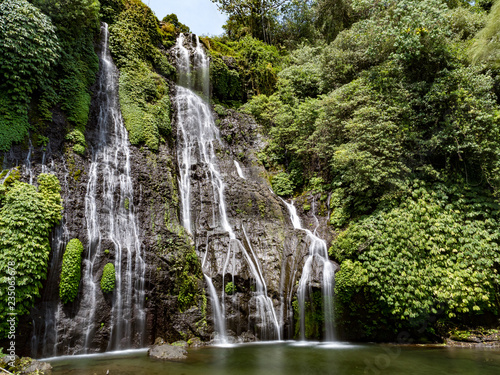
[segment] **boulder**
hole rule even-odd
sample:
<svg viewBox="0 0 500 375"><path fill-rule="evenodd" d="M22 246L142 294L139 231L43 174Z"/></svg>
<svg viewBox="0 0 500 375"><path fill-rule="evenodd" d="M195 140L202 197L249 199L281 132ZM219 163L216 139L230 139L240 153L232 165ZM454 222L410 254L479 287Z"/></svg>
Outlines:
<svg viewBox="0 0 500 375"><path fill-rule="evenodd" d="M148 352L149 357L160 360L179 361L187 359L187 351L183 347L179 346L175 346L168 344L164 344L160 345L155 345L150 348Z"/></svg>
<svg viewBox="0 0 500 375"><path fill-rule="evenodd" d="M23 375L38 374L42 374L46 375L51 373L52 369L52 367L49 363L35 360L33 360L29 365L22 370L20 374Z"/></svg>

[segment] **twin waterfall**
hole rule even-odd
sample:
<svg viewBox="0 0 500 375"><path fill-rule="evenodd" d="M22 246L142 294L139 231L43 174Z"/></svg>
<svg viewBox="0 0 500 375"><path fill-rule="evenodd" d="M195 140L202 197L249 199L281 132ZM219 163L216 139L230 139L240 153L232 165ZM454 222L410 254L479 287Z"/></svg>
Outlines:
<svg viewBox="0 0 500 375"><path fill-rule="evenodd" d="M233 159L234 150L226 150L210 106L209 60L198 37L181 33L174 48L178 77L173 100L177 153L180 221L192 240L201 265L215 329L214 342L221 345L235 343L235 336L246 335L243 340L281 340L299 336L306 341L306 317L311 307L311 297L321 288L324 326L316 331L327 341L334 341L333 294L335 266L328 258L326 241L318 237L315 230L303 228L294 204L282 201L268 190L266 181L257 177L260 173L249 158ZM57 164L45 165L45 148L42 157L42 172L57 173L62 184L64 203L70 202L76 207L66 206L62 223L53 233L50 267L42 300L33 311L32 356L39 357L107 351L147 346L154 338L153 308L146 306L146 282L155 282L151 270L159 265L150 263L149 246L143 237L149 223L138 221L135 214L142 213L142 185L134 186L140 194L135 194L131 165L133 152L120 110L118 90L119 73L112 60L108 46L108 26L103 23L100 50L100 73L93 110L94 125L86 133L89 159L79 161L85 178L79 185L69 171L76 168L69 159ZM66 245L71 238L79 238L84 246L81 281L78 296L74 302L63 305L58 296L62 259ZM115 289L109 293L103 293L100 284L104 266L111 262L115 269ZM23 170L26 179L33 184L35 174L33 154L37 152L30 143ZM249 216L242 217L237 205L244 201ZM82 192L74 198L70 195L75 191ZM295 331L294 317L300 320Z"/></svg>
<svg viewBox="0 0 500 375"><path fill-rule="evenodd" d="M218 269L211 268L207 263L208 248L202 258L202 268L211 302L216 334L216 342L223 344L227 343L226 322L226 304L225 277L229 272L234 286L235 268L235 257L237 253L241 254L255 283L255 290L248 306L255 306L256 314L262 320L256 325L261 329L257 336L262 340L280 340L283 336L283 318L277 319L285 315L283 311L278 315L268 292L260 261L253 249L244 226L241 227L242 236L238 239L229 219L224 194L225 185L218 164L216 149L221 143L219 131L215 124L209 104L209 60L206 55L198 37L180 34L175 49L179 77L175 101L177 109L178 147L177 151L180 174L179 182L182 208L182 222L187 232L195 234L196 230L192 221L192 210L191 203L194 183L193 176L194 166L203 170L212 187L212 201L213 221L212 226L221 228L229 238L225 257L217 260ZM323 279L322 284L325 327L325 340L334 341L333 326L333 295L334 267L328 258L326 242L308 230L301 227L300 220L293 205L283 201L289 209L290 217L295 229L305 231L310 247L299 284L297 294L300 311L300 327L301 339L305 341L305 305L313 261L318 258L323 268ZM212 280L215 275L222 275L222 290L216 290ZM238 162L234 159L234 165L240 178L246 179Z"/></svg>

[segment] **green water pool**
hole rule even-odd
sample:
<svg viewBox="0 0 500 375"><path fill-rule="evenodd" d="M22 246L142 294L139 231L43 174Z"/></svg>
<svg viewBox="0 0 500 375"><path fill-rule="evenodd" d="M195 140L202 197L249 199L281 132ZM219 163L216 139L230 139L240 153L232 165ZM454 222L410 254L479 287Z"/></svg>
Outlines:
<svg viewBox="0 0 500 375"><path fill-rule="evenodd" d="M459 374L500 375L500 349L483 349L413 346L375 345L342 343L329 345L294 342L274 343L245 344L228 347L209 347L189 350L189 358L183 362L163 362L150 359L146 350L129 351L86 356L62 357L48 360L54 368L53 375L88 375L99 374L122 375L143 374L154 375L158 374L179 375L232 375L236 374L247 375L253 374L257 375L333 374L337 375L378 374L390 375L394 374L417 375Z"/></svg>

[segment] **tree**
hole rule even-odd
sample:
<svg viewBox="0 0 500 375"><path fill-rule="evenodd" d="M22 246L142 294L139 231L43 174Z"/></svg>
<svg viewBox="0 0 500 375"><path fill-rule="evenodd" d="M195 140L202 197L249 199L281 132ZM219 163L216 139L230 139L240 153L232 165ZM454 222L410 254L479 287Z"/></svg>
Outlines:
<svg viewBox="0 0 500 375"><path fill-rule="evenodd" d="M221 11L229 15L229 19L224 27L231 38L238 37L248 34L267 43L272 44L275 38L274 34L276 30L276 26L279 21L278 19L285 9L291 4L292 0L212 0L218 7Z"/></svg>
<svg viewBox="0 0 500 375"><path fill-rule="evenodd" d="M170 14L166 16L165 16L162 21L163 22L167 24L172 24L175 28L177 32L184 33L189 33L190 31L189 27L180 22L176 14Z"/></svg>
<svg viewBox="0 0 500 375"><path fill-rule="evenodd" d="M316 26L328 42L331 42L337 36L339 32L348 27L353 23L353 11L350 0L318 0L316 6Z"/></svg>

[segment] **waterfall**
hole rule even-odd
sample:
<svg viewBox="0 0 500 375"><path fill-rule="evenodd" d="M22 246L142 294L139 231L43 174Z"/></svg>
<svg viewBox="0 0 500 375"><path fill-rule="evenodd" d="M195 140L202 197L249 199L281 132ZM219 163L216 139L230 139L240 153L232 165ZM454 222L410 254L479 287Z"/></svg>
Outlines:
<svg viewBox="0 0 500 375"><path fill-rule="evenodd" d="M295 229L305 231L309 244L309 253L305 261L301 277L299 281L297 296L299 305L300 323L300 332L301 340L305 340L305 300L307 295L310 278L312 272L313 262L315 259L319 260L323 267L322 273L323 275L321 285L322 288L325 338L326 341L335 341L334 328L334 314L333 299L335 275L335 270L331 261L328 259L327 243L316 235L317 226L313 232L302 227L298 214L294 205L283 200L288 209L292 223ZM319 223L316 217L315 218L318 225Z"/></svg>
<svg viewBox="0 0 500 375"><path fill-rule="evenodd" d="M209 61L198 37L181 35L178 38L174 50L176 54L179 79L176 88L175 105L177 109L177 151L180 174L179 187L181 198L183 227L190 233L196 234L196 229L191 217L191 201L193 184L192 177L193 166L198 165L204 172L213 191L213 225L220 227L229 238L229 242L224 259L218 259L217 263L223 265L215 272L222 275L222 289L219 296L213 284L206 262L207 253L205 253L202 264L202 268L208 288L216 331L216 341L223 344L227 342L224 278L232 256L233 260L233 281L235 252L241 252L246 260L249 271L256 283L256 289L252 297L256 307L256 315L260 319L261 339L280 339L280 326L277 321L272 300L267 295L267 289L258 258L253 250L244 230L245 237L243 241L238 239L229 221L224 195L225 183L219 167L219 162L215 149L217 144L221 144L219 131L215 124L210 107L207 101L209 96ZM238 174L243 178L242 172L238 169ZM195 38L194 46L191 38ZM200 94L195 94L194 89Z"/></svg>
<svg viewBox="0 0 500 375"><path fill-rule="evenodd" d="M120 111L118 95L118 73L109 53L108 44L109 33L107 24L102 25L102 41L100 57L101 67L98 90L99 111L96 136L91 143L91 161L85 198L85 218L87 226L87 241L86 256L83 261L82 296L81 306L75 319L81 323L85 330L83 346L83 350L86 354L91 348L97 329L97 312L101 307L103 295L100 287L101 269L106 262L114 262L116 277L115 287L112 297L112 307L109 325L110 336L106 350L113 350L132 347L134 335L137 335L136 344L143 347L145 326L144 294L145 263L140 241L134 210L133 187L130 169L130 151L128 137ZM106 260L105 249L112 255Z"/></svg>

